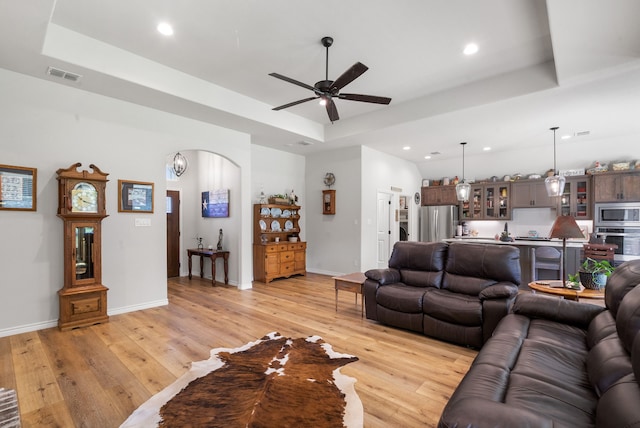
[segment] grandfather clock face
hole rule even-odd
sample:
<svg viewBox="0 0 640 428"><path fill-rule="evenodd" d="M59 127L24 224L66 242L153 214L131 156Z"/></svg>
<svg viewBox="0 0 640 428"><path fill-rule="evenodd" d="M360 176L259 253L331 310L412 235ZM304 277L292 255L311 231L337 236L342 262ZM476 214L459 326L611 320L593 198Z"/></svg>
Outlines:
<svg viewBox="0 0 640 428"><path fill-rule="evenodd" d="M98 213L98 193L96 188L93 184L86 182L80 182L75 185L71 191L71 212L78 213Z"/></svg>

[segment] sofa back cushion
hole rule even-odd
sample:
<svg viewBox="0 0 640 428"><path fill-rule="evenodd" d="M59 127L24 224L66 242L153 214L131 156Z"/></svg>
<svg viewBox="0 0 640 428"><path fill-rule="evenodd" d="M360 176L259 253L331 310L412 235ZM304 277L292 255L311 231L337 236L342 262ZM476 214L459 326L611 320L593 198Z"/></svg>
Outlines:
<svg viewBox="0 0 640 428"><path fill-rule="evenodd" d="M640 331L640 287L637 286L627 293L620 304L616 318L616 329L619 337L626 351L630 354L632 349L634 340Z"/></svg>
<svg viewBox="0 0 640 428"><path fill-rule="evenodd" d="M444 269L448 245L440 242L416 242L400 241L395 244L389 262L389 268L397 269L400 273L402 282L408 285L424 287L429 286L440 287L442 280L442 273Z"/></svg>
<svg viewBox="0 0 640 428"><path fill-rule="evenodd" d="M519 286L521 279L521 274L519 258L520 253L518 248L508 245L453 243L449 245L443 281L443 287L452 291L466 294L477 295L485 288L498 282L509 282Z"/></svg>
<svg viewBox="0 0 640 428"><path fill-rule="evenodd" d="M619 306L626 294L640 284L640 260L632 260L625 263L616 268L612 275L608 278L605 290L605 302L607 307L616 319Z"/></svg>

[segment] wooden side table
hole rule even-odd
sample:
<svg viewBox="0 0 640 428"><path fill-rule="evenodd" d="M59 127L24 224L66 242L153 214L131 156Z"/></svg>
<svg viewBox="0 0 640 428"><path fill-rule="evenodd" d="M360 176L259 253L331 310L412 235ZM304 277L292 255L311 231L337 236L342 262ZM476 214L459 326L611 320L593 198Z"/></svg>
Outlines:
<svg viewBox="0 0 640 428"><path fill-rule="evenodd" d="M579 301L580 298L597 299L601 300L604 299L604 290L597 290L584 288L581 284L579 291L577 290L561 287L562 281L539 281L529 283L528 286L533 290L548 294L556 295L571 300Z"/></svg>
<svg viewBox="0 0 640 428"><path fill-rule="evenodd" d="M203 258L206 256L211 259L212 281L212 285L215 286L216 282L216 262L217 258L223 258L224 262L224 274L225 276L224 283L228 285L228 263L229 251L216 250L210 249L188 249L188 259L189 279L192 280L192 256L196 255L200 256L200 273L201 279L204 275L203 268Z"/></svg>
<svg viewBox="0 0 640 428"><path fill-rule="evenodd" d="M341 276L333 277L332 278L335 282L335 297L336 313L338 309L338 291L341 290L355 293L355 304L357 305L358 294L361 294L361 319L364 315L364 297L362 293L362 290L366 277L363 273L357 272Z"/></svg>

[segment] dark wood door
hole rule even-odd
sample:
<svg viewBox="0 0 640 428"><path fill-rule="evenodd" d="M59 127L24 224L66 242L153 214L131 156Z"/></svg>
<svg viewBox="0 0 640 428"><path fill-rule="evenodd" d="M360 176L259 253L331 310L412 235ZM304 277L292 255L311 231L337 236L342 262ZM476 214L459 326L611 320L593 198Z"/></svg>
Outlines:
<svg viewBox="0 0 640 428"><path fill-rule="evenodd" d="M175 191L167 190L167 277L176 277L180 275L180 231L179 227L180 223L180 191Z"/></svg>

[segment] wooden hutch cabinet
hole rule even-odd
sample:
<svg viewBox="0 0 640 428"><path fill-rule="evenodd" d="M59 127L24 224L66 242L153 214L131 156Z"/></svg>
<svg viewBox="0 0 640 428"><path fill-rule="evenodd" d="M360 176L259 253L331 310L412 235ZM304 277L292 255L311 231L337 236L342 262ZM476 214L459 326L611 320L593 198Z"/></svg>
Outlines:
<svg viewBox="0 0 640 428"><path fill-rule="evenodd" d="M287 277L298 274L306 275L306 242L291 242L287 239L292 235L299 236L299 229L300 207L295 205L275 204L255 204L253 216L253 272L254 280L267 283L276 278Z"/></svg>

